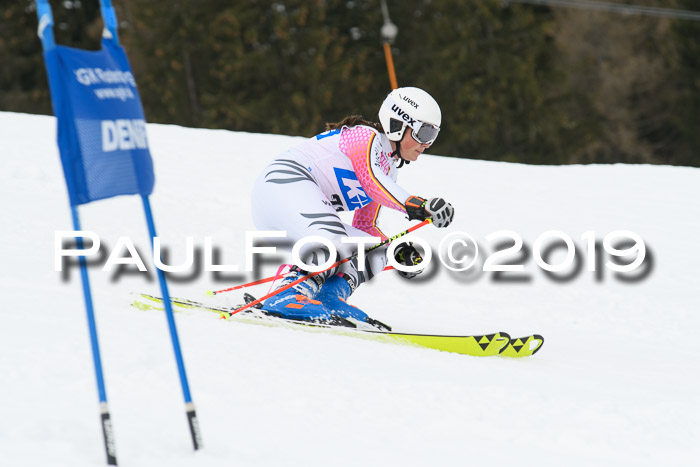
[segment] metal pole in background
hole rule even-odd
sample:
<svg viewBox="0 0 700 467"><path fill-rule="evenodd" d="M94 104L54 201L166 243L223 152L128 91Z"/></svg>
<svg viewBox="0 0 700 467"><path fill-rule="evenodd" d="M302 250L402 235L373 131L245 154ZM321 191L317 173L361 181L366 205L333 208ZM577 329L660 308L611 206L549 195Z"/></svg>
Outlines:
<svg viewBox="0 0 700 467"><path fill-rule="evenodd" d="M391 45L394 41L398 33L398 27L390 20L387 6L385 0L381 0L381 7L384 23L381 29L383 44L389 77L392 89L397 89L398 87L391 50Z"/></svg>

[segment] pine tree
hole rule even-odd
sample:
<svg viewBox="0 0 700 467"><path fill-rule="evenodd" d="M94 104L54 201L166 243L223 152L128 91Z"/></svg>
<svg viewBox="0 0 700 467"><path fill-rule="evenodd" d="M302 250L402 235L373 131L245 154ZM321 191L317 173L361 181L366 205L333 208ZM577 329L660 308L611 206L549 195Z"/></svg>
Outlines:
<svg viewBox="0 0 700 467"><path fill-rule="evenodd" d="M46 114L52 113L48 84L42 57L42 49L40 40L37 36L37 20L34 0L22 0L3 5L0 15L0 64L0 110ZM100 17L98 2L65 1L53 3L52 7L55 23L54 32L57 44L94 50L99 48L102 23Z"/></svg>

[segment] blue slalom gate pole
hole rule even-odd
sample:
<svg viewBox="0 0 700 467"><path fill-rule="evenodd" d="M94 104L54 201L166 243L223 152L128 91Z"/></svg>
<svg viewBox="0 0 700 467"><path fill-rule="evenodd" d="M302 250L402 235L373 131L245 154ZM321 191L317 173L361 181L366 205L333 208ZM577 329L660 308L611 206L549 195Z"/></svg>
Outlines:
<svg viewBox="0 0 700 467"><path fill-rule="evenodd" d="M80 270L91 344L93 360L97 383L99 400L101 423L107 458L108 465L117 465L115 442L107 400L97 333L96 324L85 255L79 256ZM74 230L79 232L81 229L77 208L71 205L71 210L73 222ZM83 250L84 246L83 237L76 237L76 245L79 250Z"/></svg>
<svg viewBox="0 0 700 467"><path fill-rule="evenodd" d="M202 443L198 420L196 414L195 407L191 397L179 340L170 297L164 273L161 269L156 268L165 307L165 311L166 315L180 379L186 407L186 414L195 451L202 447ZM157 235L154 222L151 208L148 196L142 195L143 206L150 236L152 252L154 248L154 240Z"/></svg>
<svg viewBox="0 0 700 467"><path fill-rule="evenodd" d="M38 35L41 40L53 106L57 121L57 142L72 212L77 248L84 250L83 238L79 234L81 229L77 206L116 196L138 194L142 197L152 245L156 234L148 196L152 193L155 181L154 170L146 133L146 122L138 89L126 53L119 43L117 19L111 0L99 0L104 25L101 50L89 51L56 44L53 28L54 22L49 0L35 0L39 22ZM108 464L116 465L115 445L107 399L86 261L84 254L79 258L100 406L100 410ZM158 268L157 273L165 303L166 313L186 406L187 417L195 450L202 448L199 426L188 383L164 273Z"/></svg>
<svg viewBox="0 0 700 467"><path fill-rule="evenodd" d="M85 256L81 255L79 259L81 278L90 338L94 367L98 392L101 425L108 465L117 465L115 442L107 399L97 332L95 316ZM53 31L53 17L50 5L47 0L37 0L36 5L39 22L38 33L45 53L53 53L56 47ZM74 231L80 231L81 229L77 206L71 202L71 211ZM83 250L85 245L81 236L75 236L77 249Z"/></svg>

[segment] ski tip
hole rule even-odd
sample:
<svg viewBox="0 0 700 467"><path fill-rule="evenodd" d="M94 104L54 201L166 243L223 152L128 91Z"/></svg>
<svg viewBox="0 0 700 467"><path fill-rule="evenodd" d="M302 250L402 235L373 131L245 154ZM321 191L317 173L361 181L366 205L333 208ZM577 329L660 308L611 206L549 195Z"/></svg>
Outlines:
<svg viewBox="0 0 700 467"><path fill-rule="evenodd" d="M533 338L535 341L539 341L539 345L532 351L532 355L533 355L539 351L542 347L544 343L544 340L543 336L538 334L534 334L533 337Z"/></svg>
<svg viewBox="0 0 700 467"><path fill-rule="evenodd" d="M215 292L211 290L208 290L204 293L208 296L214 296L215 294Z"/></svg>
<svg viewBox="0 0 700 467"><path fill-rule="evenodd" d="M522 357L532 356L540 350L544 342L544 338L538 334L534 334L529 336L517 338L511 338L509 343L501 349L500 354L502 356L519 358Z"/></svg>

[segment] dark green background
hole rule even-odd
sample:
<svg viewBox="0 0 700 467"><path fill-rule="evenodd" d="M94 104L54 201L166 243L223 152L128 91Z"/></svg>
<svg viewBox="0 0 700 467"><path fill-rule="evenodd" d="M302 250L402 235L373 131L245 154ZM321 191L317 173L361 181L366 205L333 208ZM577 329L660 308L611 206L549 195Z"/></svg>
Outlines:
<svg viewBox="0 0 700 467"><path fill-rule="evenodd" d="M514 4L506 7L500 0L388 0L390 15L400 32L392 48L399 86L421 86L437 99L443 110L442 132L430 153L470 158L545 164L628 162L700 166L700 22ZM131 60L149 121L241 131L311 136L321 131L326 121L337 121L352 113L374 119L383 98L390 89L380 35L382 20L379 0L321 1L114 0L123 44ZM2 0L0 10L0 110L52 114L33 2L28 0ZM59 44L98 49L102 25L97 0L52 1ZM698 10L699 2L692 0L617 1L621 3Z"/></svg>

